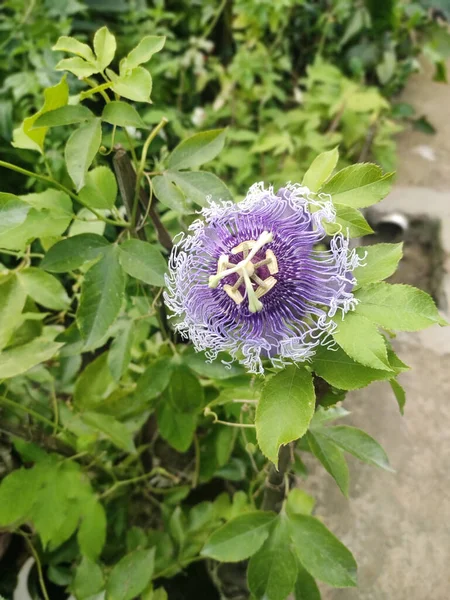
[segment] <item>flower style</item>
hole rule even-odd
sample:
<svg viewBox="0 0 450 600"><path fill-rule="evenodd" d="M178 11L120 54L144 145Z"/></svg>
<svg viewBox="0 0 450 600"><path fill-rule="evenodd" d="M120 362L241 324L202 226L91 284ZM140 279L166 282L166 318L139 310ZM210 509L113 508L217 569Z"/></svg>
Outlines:
<svg viewBox="0 0 450 600"><path fill-rule="evenodd" d="M166 283L165 301L176 319L175 328L183 337L189 337L197 351L205 350L208 359L213 360L223 350L245 365L250 372L263 373L263 360L267 359L275 366L307 360L312 357L318 344L333 344L332 333L337 326L332 319L339 308L344 314L357 304L351 290L356 282L351 273L360 263L355 250L350 251L348 239L340 232L332 236L327 250L316 247L326 236L324 221L335 222L335 212L329 196L312 194L309 189L298 184L288 185L275 193L272 188L266 189L262 183L253 184L243 202L210 203L202 212L202 217L191 225L189 235L180 234L172 251Z"/></svg>

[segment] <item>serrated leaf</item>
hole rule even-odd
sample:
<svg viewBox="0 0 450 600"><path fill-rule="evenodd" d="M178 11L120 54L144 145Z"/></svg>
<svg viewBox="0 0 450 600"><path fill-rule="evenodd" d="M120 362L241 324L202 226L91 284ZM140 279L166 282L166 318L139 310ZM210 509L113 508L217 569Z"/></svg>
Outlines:
<svg viewBox="0 0 450 600"><path fill-rule="evenodd" d="M201 556L206 556L222 562L238 562L248 558L257 552L269 535L270 527L276 518L273 512L254 511L235 517L214 532L207 540L204 547L201 552Z"/></svg>
<svg viewBox="0 0 450 600"><path fill-rule="evenodd" d="M52 272L61 273L77 269L87 262L94 260L104 253L106 249L110 244L104 237L95 234L87 233L74 236L58 242L52 246L45 256L41 264L41 268Z"/></svg>
<svg viewBox="0 0 450 600"><path fill-rule="evenodd" d="M318 192L319 190L329 178L335 169L339 156L338 148L336 147L330 151L324 152L317 156L314 160L304 176L302 184L307 187L313 192Z"/></svg>
<svg viewBox="0 0 450 600"><path fill-rule="evenodd" d="M34 149L38 151L42 154L44 146L44 141L49 127L35 127L35 123L40 116L48 112L58 108L64 106L68 103L69 95L69 90L65 75L60 82L54 86L48 88L44 90L44 104L40 110L32 116L25 119L19 129L14 131L14 140L12 145L19 148L23 148ZM23 135L32 142L29 144L23 140Z"/></svg>
<svg viewBox="0 0 450 600"><path fill-rule="evenodd" d="M132 319L124 321L111 345L108 355L108 366L114 379L118 382L126 371L131 360L131 351L134 333L134 323Z"/></svg>
<svg viewBox="0 0 450 600"><path fill-rule="evenodd" d="M166 173L162 175L154 177L152 181L154 192L161 203L175 211L182 214L187 214L190 212L187 206L186 200L184 195L179 188L174 185Z"/></svg>
<svg viewBox="0 0 450 600"><path fill-rule="evenodd" d="M84 555L80 564L76 570L73 582L73 591L77 599L78 600L87 600L89 598L102 591L104 587L104 580L101 567Z"/></svg>
<svg viewBox="0 0 450 600"><path fill-rule="evenodd" d="M325 407L324 409L323 405L318 407L311 422L310 428L314 428L316 426L350 415L351 413L341 406L336 406Z"/></svg>
<svg viewBox="0 0 450 600"><path fill-rule="evenodd" d="M4 351L0 355L0 379L6 379L14 377L27 371L38 364L46 361L52 358L63 344L59 343L43 338L36 338L30 342L19 346L14 347Z"/></svg>
<svg viewBox="0 0 450 600"><path fill-rule="evenodd" d="M321 435L320 431L310 430L307 434L307 440L312 453L321 463L327 471L334 479L345 497L348 497L349 477L349 470L343 452L333 443Z"/></svg>
<svg viewBox="0 0 450 600"><path fill-rule="evenodd" d="M378 202L388 195L392 186L393 173L383 175L382 171L379 166L367 163L359 163L345 168L337 173L322 187L321 192L332 195L333 202L355 208L362 208L367 207Z"/></svg>
<svg viewBox="0 0 450 600"><path fill-rule="evenodd" d="M159 52L164 46L166 40L166 36L157 36L149 35L142 38L138 45L128 54L126 58L121 61L120 67L121 73L131 70L139 65L147 63L155 53Z"/></svg>
<svg viewBox="0 0 450 600"><path fill-rule="evenodd" d="M55 277L36 267L29 267L18 273L19 279L27 293L37 304L53 310L66 310L70 305L70 300L63 286Z"/></svg>
<svg viewBox="0 0 450 600"><path fill-rule="evenodd" d="M21 321L22 312L25 305L26 297L26 293L17 276L13 274L0 284L0 351L7 344L12 334Z"/></svg>
<svg viewBox="0 0 450 600"><path fill-rule="evenodd" d="M54 70L61 71L68 71L72 73L80 79L85 79L83 78L89 77L99 71L98 67L94 64L86 61L79 57L73 57L69 58L63 59L57 63Z"/></svg>
<svg viewBox="0 0 450 600"><path fill-rule="evenodd" d="M321 600L321 595L316 583L313 577L305 570L300 563L298 566L298 573L294 591L294 596L295 600Z"/></svg>
<svg viewBox="0 0 450 600"><path fill-rule="evenodd" d="M119 246L119 259L123 269L130 275L148 284L161 287L164 286L164 275L167 269L167 265L161 253L153 246L149 243L144 241L133 239L129 239Z"/></svg>
<svg viewBox="0 0 450 600"><path fill-rule="evenodd" d="M34 471L24 468L20 468L7 475L3 479L0 483L0 527L6 527L24 522L27 518L32 507L35 501L35 495L38 488L38 482Z"/></svg>
<svg viewBox="0 0 450 600"><path fill-rule="evenodd" d="M150 97L152 89L152 78L149 72L144 67L136 67L128 73L118 76L113 74L112 81L113 81L112 88L115 93L122 97L139 102L150 102ZM108 72L111 77L111 73L108 70Z"/></svg>
<svg viewBox="0 0 450 600"><path fill-rule="evenodd" d="M338 425L340 426L322 427L316 431L321 435L347 452L351 454L368 464L376 466L388 471L393 471L389 464L388 458L380 444L365 432L357 428L345 425Z"/></svg>
<svg viewBox="0 0 450 600"><path fill-rule="evenodd" d="M393 378L389 380L391 387L398 404L400 412L403 416L404 412L404 408L406 401L406 393L404 389L397 380Z"/></svg>
<svg viewBox="0 0 450 600"><path fill-rule="evenodd" d="M60 51L72 53L85 59L85 60L95 62L95 57L91 49L87 44L83 43L72 37L62 36L58 40L52 48L53 51Z"/></svg>
<svg viewBox="0 0 450 600"><path fill-rule="evenodd" d="M85 412L80 415L83 422L105 435L115 446L129 453L135 453L136 450L132 436L125 425L111 416L106 414L91 412Z"/></svg>
<svg viewBox="0 0 450 600"><path fill-rule="evenodd" d="M46 112L38 117L34 123L32 130L42 127L54 127L80 123L88 120L94 117L94 115L89 109L82 105L68 105Z"/></svg>
<svg viewBox="0 0 450 600"><path fill-rule="evenodd" d="M368 246L364 246L356 248L356 252L363 261L363 266L356 267L352 274L356 279L357 282L354 289L357 289L368 284L380 281L387 278L394 273L403 254L402 249L404 243L394 244L383 243Z"/></svg>
<svg viewBox="0 0 450 600"><path fill-rule="evenodd" d="M381 282L372 284L356 291L355 296L359 301L357 308L357 313L390 330L411 331L417 331L437 323L443 326L447 324L440 316L433 300L427 293L411 286L400 284L393 285Z"/></svg>
<svg viewBox="0 0 450 600"><path fill-rule="evenodd" d="M82 287L80 302L77 313L77 324L87 347L92 347L102 339L119 314L122 304L125 288L125 275L118 259L118 247L112 246L104 253L100 259L86 274Z"/></svg>
<svg viewBox="0 0 450 600"><path fill-rule="evenodd" d="M313 359L313 368L315 372L333 386L340 389L347 390L352 390L364 387L374 381L391 379L392 373L386 370L376 369L364 366L350 358L342 349L329 350L324 347L319 347ZM391 356L388 351L391 367L392 365Z"/></svg>
<svg viewBox="0 0 450 600"><path fill-rule="evenodd" d="M85 180L87 172L95 157L100 147L102 137L101 122L100 118L96 118L86 124L81 126L71 134L67 142L64 154L68 172L75 186L77 193L85 184Z"/></svg>
<svg viewBox="0 0 450 600"><path fill-rule="evenodd" d="M118 562L113 568L108 578L106 589L106 600L131 600L141 594L150 582L153 574L155 549L137 550L127 555Z"/></svg>
<svg viewBox="0 0 450 600"><path fill-rule="evenodd" d="M185 195L188 200L197 204L202 207L208 206L207 198L210 197L214 201L228 201L233 199L231 193L223 182L214 174L202 171L183 172L173 171L167 171L167 177L176 183Z"/></svg>
<svg viewBox="0 0 450 600"><path fill-rule="evenodd" d="M304 515L295 515L290 518L291 526L290 530L295 549L304 568L314 577L334 587L356 587L356 575L357 565L351 553L320 521L313 517Z"/></svg>
<svg viewBox="0 0 450 600"><path fill-rule="evenodd" d="M109 123L117 126L126 127L128 126L138 128L148 129L148 125L142 120L139 114L134 107L127 103L119 101L112 101L105 105L102 115L102 120Z"/></svg>
<svg viewBox="0 0 450 600"><path fill-rule="evenodd" d="M94 36L93 45L96 56L96 62L99 71L103 71L112 61L114 57L116 49L116 41L114 35L109 32L108 27L104 26L97 30Z"/></svg>
<svg viewBox="0 0 450 600"><path fill-rule="evenodd" d="M366 318L354 312L350 312L345 315L343 319L337 319L337 328L332 335L335 340L347 355L363 365L377 369L392 371L387 355L387 350L384 337L379 333L376 325Z"/></svg>
<svg viewBox="0 0 450 600"><path fill-rule="evenodd" d="M99 209L110 209L115 205L118 190L115 175L107 166L100 166L93 169L87 173L85 185L79 192L79 196L83 203L92 208Z"/></svg>
<svg viewBox="0 0 450 600"><path fill-rule="evenodd" d="M289 492L286 504L286 512L288 516L296 514L311 514L314 508L315 504L314 498L302 490L298 488L294 488Z"/></svg>
<svg viewBox="0 0 450 600"><path fill-rule="evenodd" d="M77 409L82 411L89 410L94 411L101 407L109 393L114 389L115 383L108 365L108 352L104 352L98 356L87 365L76 380L73 398L73 402Z"/></svg>
<svg viewBox="0 0 450 600"><path fill-rule="evenodd" d="M336 204L334 205L336 212L336 223L325 224L327 232L331 234L335 233L337 231L342 230L345 236L348 232L349 237L361 237L373 233L373 230L368 223L359 210L342 204Z"/></svg>
<svg viewBox="0 0 450 600"><path fill-rule="evenodd" d="M24 222L31 207L15 195L6 193L0 193L0 235L5 232L13 230Z"/></svg>
<svg viewBox="0 0 450 600"><path fill-rule="evenodd" d="M222 151L225 141L226 133L226 129L218 129L198 133L182 141L172 152L168 159L168 165L170 169L175 170L195 168L215 158Z"/></svg>
<svg viewBox="0 0 450 600"><path fill-rule="evenodd" d="M144 372L138 379L135 393L145 404L149 410L152 407L151 401L157 398L163 393L170 383L174 366L172 362L166 358L159 358L150 362L150 364Z"/></svg>
<svg viewBox="0 0 450 600"><path fill-rule="evenodd" d="M97 560L100 555L105 543L106 537L107 521L105 511L102 505L93 495L89 502L85 504L80 525L77 534L77 539L78 545L83 556L93 561Z"/></svg>
<svg viewBox="0 0 450 600"><path fill-rule="evenodd" d="M297 566L298 562L295 554L290 545L289 532L289 524L286 518L279 516L268 539L264 543L261 549L250 558L247 573L247 579L250 592L259 600L286 600L293 589L297 578Z"/></svg>
<svg viewBox="0 0 450 600"><path fill-rule="evenodd" d="M315 396L311 373L304 368L299 368L293 365L286 368L271 378L264 387L256 411L255 423L258 443L262 452L276 465L278 464L278 452L280 447L303 436L307 430L314 413L315 405Z"/></svg>

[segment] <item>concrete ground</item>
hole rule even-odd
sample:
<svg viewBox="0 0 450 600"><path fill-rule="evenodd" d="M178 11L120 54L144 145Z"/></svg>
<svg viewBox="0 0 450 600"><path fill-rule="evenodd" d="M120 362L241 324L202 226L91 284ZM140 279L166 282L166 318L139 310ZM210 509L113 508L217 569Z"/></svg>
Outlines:
<svg viewBox="0 0 450 600"><path fill-rule="evenodd" d="M350 393L345 405L353 413L342 422L362 428L379 441L387 452L396 473L390 474L350 459L351 484L350 501L344 498L331 478L315 460L309 461L312 473L305 486L318 499L316 513L339 538L352 550L359 565L359 589L332 590L323 585L323 600L450 600L450 328L440 328L436 326L417 334L400 335L396 341L396 349L402 360L413 368L410 372L402 374L399 378L407 393L405 416L401 416L389 385L377 382L365 390ZM437 127L437 135L431 136L415 131L404 132L399 138L399 166L397 182L394 191L382 204L381 209L438 215L443 221L443 241L446 252L450 254L450 86L431 82L431 73L426 71L412 78L401 99L416 107L417 115L425 115ZM445 286L449 300L450 286L447 279Z"/></svg>

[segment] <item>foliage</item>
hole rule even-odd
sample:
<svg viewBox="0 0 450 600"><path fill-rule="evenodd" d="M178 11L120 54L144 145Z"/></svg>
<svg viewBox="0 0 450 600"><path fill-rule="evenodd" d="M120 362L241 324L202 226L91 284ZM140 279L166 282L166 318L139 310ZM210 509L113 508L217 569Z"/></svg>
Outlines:
<svg viewBox="0 0 450 600"><path fill-rule="evenodd" d="M347 164L365 148L367 129L377 123L372 148L385 147L394 128L388 103L378 90L351 80L330 63L334 49L325 52L329 31L323 38L319 55L301 75L304 99L295 107L282 80L296 66L280 59L287 44L296 43L288 21L307 5L287 0L279 3L261 2L256 12L252 2L239 0L230 14L225 2L221 6L237 38L234 56L211 55L211 65L203 69L210 34L219 22L211 2L183 22L157 2L155 8L130 11L123 20L124 35L117 39L105 25L92 34L73 37L71 15L90 14L79 2L45 3L47 20L40 24L24 6L6 2L12 32L20 29L20 41L2 69L45 55L55 71L44 82L43 100L33 74L17 69L18 78L5 86L4 130L13 142L12 161L0 160L3 175L13 173L21 180L6 178L0 198L0 425L13 461L4 467L0 490L0 527L24 539L40 567L31 575L44 600L52 583L84 600L104 591L108 600L126 600L138 596L164 600L166 581L203 559L214 577L216 561L235 562L249 559L247 581L253 598L320 597L315 578L335 587L356 586L356 562L349 550L312 514L314 501L301 490L272 486L275 462L291 482L290 454L312 453L348 495L346 452L369 464L392 470L380 445L363 431L333 422L349 413L336 403L349 391L379 380L389 380L402 411L405 396L396 376L407 369L392 349L388 337L394 331L414 331L442 321L430 297L416 289L384 282L402 257L399 245L370 246L359 275L358 306L344 321L337 319L336 350L321 346L312 362L252 377L239 364L225 365L227 355L212 363L172 333L161 295L172 238L187 227L208 196L229 200L257 175L275 182L302 178L315 192L332 196L341 226L355 238L371 231L360 210L384 198L393 179L374 164ZM212 98L203 126L239 122L239 127L193 130L186 115L202 96ZM10 577L0 584L0 593L10 595L15 583ZM175 37L176 28L203 34L193 39ZM337 23L345 22L345 5L335 7ZM272 40L270 50L260 41L268 30ZM146 16L149 31L133 30ZM53 45L58 60L47 50Z"/></svg>

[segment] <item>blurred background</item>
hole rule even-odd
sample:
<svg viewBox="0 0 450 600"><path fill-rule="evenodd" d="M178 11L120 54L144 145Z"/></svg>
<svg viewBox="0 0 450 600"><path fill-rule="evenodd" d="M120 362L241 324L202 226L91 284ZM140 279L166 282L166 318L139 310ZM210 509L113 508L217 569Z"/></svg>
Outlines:
<svg viewBox="0 0 450 600"><path fill-rule="evenodd" d="M444 311L447 307L450 230L450 91L447 82L447 68L450 55L450 0L129 0L3 0L0 7L0 155L3 159L44 173L47 168L41 155L11 146L13 131L23 119L41 107L43 89L58 82L61 75L53 69L62 56L50 50L60 35L72 35L90 42L94 31L105 24L117 37L120 55L125 55L146 34L167 35L166 46L152 60L153 104L137 105L143 120L151 125L165 115L170 122L156 148L160 158L181 138L205 129L228 126L227 147L212 164L212 170L224 180L238 199L252 183L263 180L276 186L288 181L299 181L316 154L340 145L340 167L359 161L372 161L398 173L393 193L377 210L367 216L377 233L367 241L405 241L405 256L395 280L416 285L431 293ZM434 327L416 336L401 336L395 342L412 370L401 379L410 401L402 418L382 383L353 394L351 422L380 440L398 473L393 476L353 462L351 500L343 499L332 481L317 465L311 464L312 476L305 485L320 499L317 512L358 557L361 568L359 589L323 592L327 600L418 600L422 598L448 600L448 564L450 557L450 503L449 374L450 332ZM60 182L66 177L61 151L65 134L57 128L51 131L51 148L46 157ZM25 194L26 179L16 173L0 171L2 190ZM129 130L135 147L142 143L139 132ZM116 139L127 148L128 139Z"/></svg>

